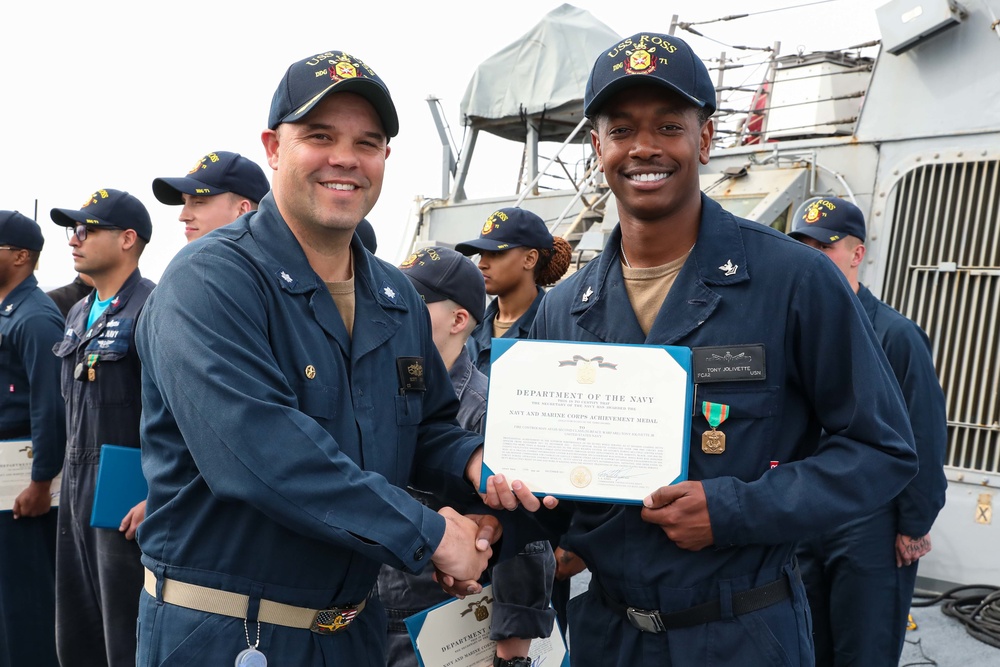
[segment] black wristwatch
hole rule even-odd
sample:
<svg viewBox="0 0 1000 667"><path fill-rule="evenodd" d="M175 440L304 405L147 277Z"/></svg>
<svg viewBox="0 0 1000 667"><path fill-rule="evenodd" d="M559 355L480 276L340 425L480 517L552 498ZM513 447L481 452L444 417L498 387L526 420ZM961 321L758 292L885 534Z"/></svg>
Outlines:
<svg viewBox="0 0 1000 667"><path fill-rule="evenodd" d="M531 667L533 661L528 657L517 657L510 659L505 659L498 657L495 653L493 661L493 667Z"/></svg>

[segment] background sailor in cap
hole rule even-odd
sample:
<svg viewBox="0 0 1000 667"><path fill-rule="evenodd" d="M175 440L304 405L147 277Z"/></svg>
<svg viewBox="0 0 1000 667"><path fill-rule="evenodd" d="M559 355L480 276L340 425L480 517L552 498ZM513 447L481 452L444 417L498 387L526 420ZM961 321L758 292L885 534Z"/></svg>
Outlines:
<svg viewBox="0 0 1000 667"><path fill-rule="evenodd" d="M65 417L59 382L59 360L51 352L52 346L62 337L63 319L52 300L42 292L33 273L43 247L43 234L35 221L16 211L0 211L0 397L0 441L17 440L23 444L0 443L0 447L17 449L9 454L30 458L30 478L8 506L8 499L0 500L0 667L36 666L58 667L54 635L56 508L51 507L52 479L61 471L65 446Z"/></svg>
<svg viewBox="0 0 1000 667"><path fill-rule="evenodd" d="M593 574L589 590L569 601L570 639L574 664L607 667L812 664L813 656L805 591L793 557L795 541L875 509L893 497L917 471L910 429L898 393L847 284L826 259L761 224L734 217L699 191L699 166L708 162L713 133L714 87L703 62L677 37L647 31L618 41L597 56L585 92L585 113L593 122L592 141L601 171L616 198L620 220L601 255L548 292L535 318L531 338L691 347L696 372L701 367L691 431L687 481L650 490L643 507L578 503L565 544L585 561ZM703 361L726 353L750 360L745 369L727 373L711 372ZM494 506L512 506L515 497L503 484L487 496ZM724 450L702 435L713 428L726 434ZM522 488L515 498L532 503Z"/></svg>
<svg viewBox="0 0 1000 667"><path fill-rule="evenodd" d="M947 439L945 399L934 368L929 339L920 327L875 297L857 278L865 253L866 228L862 211L852 202L836 197L815 197L804 202L796 211L790 236L825 253L846 278L871 323L904 397L919 460L919 472L894 499L857 519L802 542L797 552L812 611L817 665L896 665L902 651L919 559L931 550L930 529L945 501L947 482L943 469Z"/></svg>
<svg viewBox="0 0 1000 667"><path fill-rule="evenodd" d="M152 184L153 195L163 204L182 206L179 219L184 225L184 233L189 243L217 228L231 223L241 215L257 208L260 201L271 187L262 169L254 162L237 153L217 150L202 157L185 177L157 177Z"/></svg>
<svg viewBox="0 0 1000 667"><path fill-rule="evenodd" d="M94 290L70 309L63 338L52 350L62 361L62 384L68 434L62 484L56 574L56 637L61 667L104 665L110 667L135 665L135 628L142 570L134 534L144 515L144 500L127 513L118 531L90 526L101 446L105 444L139 448L139 425L141 408L140 363L133 338L138 318L155 283L140 276L138 261L151 236L152 224L144 204L127 192L105 188L91 194L80 209L52 209L50 216L55 223L66 228L75 269L93 282Z"/></svg>

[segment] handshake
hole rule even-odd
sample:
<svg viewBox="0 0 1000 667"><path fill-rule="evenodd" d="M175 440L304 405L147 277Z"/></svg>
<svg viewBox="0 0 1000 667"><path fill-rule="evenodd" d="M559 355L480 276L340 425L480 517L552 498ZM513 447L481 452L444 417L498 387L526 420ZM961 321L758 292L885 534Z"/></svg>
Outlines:
<svg viewBox="0 0 1000 667"><path fill-rule="evenodd" d="M446 593L463 599L465 595L480 593L483 587L478 582L492 555L492 546L502 536L502 527L496 516L471 514L463 516L450 507L443 507L438 513L444 517L446 522L445 533L431 558L432 563L435 569L434 578Z"/></svg>
<svg viewBox="0 0 1000 667"><path fill-rule="evenodd" d="M448 506L438 511L446 520L445 534L431 559L435 569L434 578L448 594L461 598L466 595L479 593L482 589L478 581L492 556L492 547L502 535L502 526L496 516L471 514L463 516ZM488 478L486 486L487 491L481 496L486 505L495 510L513 510L520 506L533 512L545 507L552 510L559 502L553 497L535 498L527 487L517 481L510 486L501 474ZM466 477L478 491L482 464L482 452L481 448L472 455L466 467Z"/></svg>

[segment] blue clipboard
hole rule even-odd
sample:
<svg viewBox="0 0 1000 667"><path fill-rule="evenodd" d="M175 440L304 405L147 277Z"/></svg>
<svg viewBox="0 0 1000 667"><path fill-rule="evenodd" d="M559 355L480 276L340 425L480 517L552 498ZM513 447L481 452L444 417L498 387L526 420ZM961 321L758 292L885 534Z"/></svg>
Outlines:
<svg viewBox="0 0 1000 667"><path fill-rule="evenodd" d="M97 528L118 529L125 516L134 506L147 497L148 486L141 467L141 450L137 448L103 444L101 450L97 480L90 522L91 526Z"/></svg>

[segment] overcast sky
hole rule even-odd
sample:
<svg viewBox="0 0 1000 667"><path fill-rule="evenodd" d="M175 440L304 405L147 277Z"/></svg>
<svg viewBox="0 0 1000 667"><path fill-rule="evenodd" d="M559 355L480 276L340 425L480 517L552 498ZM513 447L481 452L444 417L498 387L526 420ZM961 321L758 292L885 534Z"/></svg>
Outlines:
<svg viewBox="0 0 1000 667"><path fill-rule="evenodd" d="M139 266L145 275L157 281L170 259L185 242L176 207L163 206L153 198L150 181L159 176L183 176L202 155L215 150L234 150L259 163L270 177L260 139L274 88L291 62L331 49L348 51L367 62L386 81L400 115L401 134L393 140L381 199L369 216L379 236L379 256L396 263L405 244L401 237L415 195L439 196L442 149L425 99L439 97L457 142L462 138L458 104L478 64L524 34L561 2L550 0L506 0L494 3L445 0L346 3L288 0L117 2L50 2L4 2L0 12L5 37L0 40L0 121L7 132L0 172L0 209L16 209L31 216L38 200L38 218L47 238L37 279L47 288L70 282L74 274L64 233L48 216L52 207L77 208L97 188L125 189L142 200L151 213L155 231ZM697 27L703 34L725 43L765 46L781 40L783 53L836 49L879 37L874 9L882 0L836 0L826 3ZM638 4L609 1L579 0L573 2L625 37L639 31L668 31L673 13L690 22L811 3L816 0L663 0ZM467 188L471 197L513 192L520 152L486 136L476 150L483 161L492 149L498 152L489 169L473 170ZM716 57L725 46L679 32L703 58Z"/></svg>

